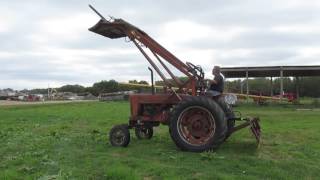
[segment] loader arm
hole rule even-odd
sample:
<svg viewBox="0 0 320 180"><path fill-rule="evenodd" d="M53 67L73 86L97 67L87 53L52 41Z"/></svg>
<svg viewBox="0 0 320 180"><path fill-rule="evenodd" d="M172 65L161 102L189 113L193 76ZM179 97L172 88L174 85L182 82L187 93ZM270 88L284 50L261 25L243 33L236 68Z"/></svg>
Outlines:
<svg viewBox="0 0 320 180"><path fill-rule="evenodd" d="M170 88L177 85L179 93L186 92L192 92L192 95L196 95L198 91L204 90L204 74L201 68L190 63L184 63L174 55L152 38L146 33L140 29L122 19L113 19L109 21L107 20L91 6L90 7L102 18L92 27L88 29L93 32L112 39L128 37L136 46L140 51L155 70L164 82L166 87ZM175 84L168 80L159 68L155 63L144 50L143 46L149 49L155 57L171 77ZM168 62L178 70L188 77L188 80L185 82L181 82L179 78L176 77L163 61L164 60Z"/></svg>

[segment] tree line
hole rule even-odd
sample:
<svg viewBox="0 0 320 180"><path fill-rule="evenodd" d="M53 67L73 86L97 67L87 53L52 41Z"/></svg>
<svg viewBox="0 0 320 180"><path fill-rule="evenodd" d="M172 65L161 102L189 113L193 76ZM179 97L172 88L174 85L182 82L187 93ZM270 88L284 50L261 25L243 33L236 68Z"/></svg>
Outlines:
<svg viewBox="0 0 320 180"><path fill-rule="evenodd" d="M79 94L84 93L90 93L97 96L101 93L109 93L121 91L126 91L135 90L139 92L147 92L151 91L151 88L147 86L136 86L131 84L137 84L149 85L150 84L146 81L129 80L130 84L126 84L120 83L114 80L104 80L95 83L90 87L86 87L79 85L65 85L59 88L56 88L58 92L71 92ZM303 96L310 97L320 97L320 77L304 77L299 79L299 86L297 87L297 80L294 78L284 78L283 81L284 87L284 91L290 93L295 93L298 88L299 90L299 94L302 98ZM250 93L254 94L269 95L271 94L271 84L270 79L266 78L254 78L249 80L249 85ZM227 80L225 83L225 92L241 93L241 88L243 93L246 93L246 80ZM280 94L280 78L273 79L273 94L275 95ZM46 94L48 91L48 89L33 89L28 91L29 93L36 94ZM163 81L156 81L155 84L160 86L163 85ZM187 79L184 77L179 78L183 81Z"/></svg>
<svg viewBox="0 0 320 180"><path fill-rule="evenodd" d="M101 93L109 93L123 91L128 91L135 90L139 92L144 91L149 91L152 89L148 86L142 87L131 85L132 84L139 84L148 85L148 81L144 81L130 80L129 82L130 84L126 84L120 83L114 80L102 80L102 81L94 83L93 85L89 87L85 87L81 85L76 84L74 85L65 85L61 87L57 88L54 88L59 92L70 92L78 94L92 93L90 94L97 96ZM21 92L35 94L47 94L49 89L45 88L41 89L37 88L38 89L26 90L19 91Z"/></svg>
<svg viewBox="0 0 320 180"><path fill-rule="evenodd" d="M283 78L283 88L285 93L296 93L297 88L299 91L299 95L302 97L320 97L320 77L300 77L299 79L293 78ZM280 78L273 79L272 84L273 89L271 86L271 80L268 78L254 78L248 80L249 88L250 93L255 94L267 95L271 95L271 90L272 89L273 90L272 94L275 95L279 95L280 93ZM241 93L241 89L243 89L242 92L246 94L246 84L247 84L246 80L234 80L232 81L226 81L225 86L227 91L237 93Z"/></svg>

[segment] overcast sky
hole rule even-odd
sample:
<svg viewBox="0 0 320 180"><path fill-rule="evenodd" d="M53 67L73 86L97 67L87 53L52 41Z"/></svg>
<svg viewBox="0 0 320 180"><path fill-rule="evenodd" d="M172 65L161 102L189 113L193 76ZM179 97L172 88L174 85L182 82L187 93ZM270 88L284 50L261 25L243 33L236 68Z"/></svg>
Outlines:
<svg viewBox="0 0 320 180"><path fill-rule="evenodd" d="M96 81L113 79L123 82L133 79L142 80L149 80L149 74L147 62L132 43L126 43L124 39L111 40L88 31L100 18L87 7L90 2L102 15L122 18L139 27L183 61L189 61L203 66L208 75L213 65L228 66L264 66L287 65L320 65L320 0L201 0L169 0L155 1L147 0L143 1L135 0L122 1L118 0L111 1L103 0L92 1L82 0L30 0L26 1L10 0L0 0L0 89L9 87L17 89L29 88L46 88L48 84L52 87L56 87L66 84L79 84L90 87Z"/></svg>

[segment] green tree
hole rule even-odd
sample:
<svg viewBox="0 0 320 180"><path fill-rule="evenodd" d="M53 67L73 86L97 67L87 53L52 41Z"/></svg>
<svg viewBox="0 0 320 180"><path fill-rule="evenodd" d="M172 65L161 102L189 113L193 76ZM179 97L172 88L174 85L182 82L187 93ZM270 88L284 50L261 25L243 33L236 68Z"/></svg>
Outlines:
<svg viewBox="0 0 320 180"><path fill-rule="evenodd" d="M81 93L85 92L85 87L75 84L77 85L65 85L59 88L58 91L61 92L68 92L77 93Z"/></svg>
<svg viewBox="0 0 320 180"><path fill-rule="evenodd" d="M300 96L317 97L319 98L320 96L320 78L319 76L317 77L304 77L299 79L299 82Z"/></svg>
<svg viewBox="0 0 320 180"><path fill-rule="evenodd" d="M112 80L106 81L104 80L93 84L91 91L91 93L95 95L99 95L101 93L106 93L115 92L119 91L119 86L118 82L114 81L116 80Z"/></svg>
<svg viewBox="0 0 320 180"><path fill-rule="evenodd" d="M142 80L137 83L140 84L148 85L150 84L146 81Z"/></svg>
<svg viewBox="0 0 320 180"><path fill-rule="evenodd" d="M136 80L129 80L129 83L134 84L138 84L138 81Z"/></svg>

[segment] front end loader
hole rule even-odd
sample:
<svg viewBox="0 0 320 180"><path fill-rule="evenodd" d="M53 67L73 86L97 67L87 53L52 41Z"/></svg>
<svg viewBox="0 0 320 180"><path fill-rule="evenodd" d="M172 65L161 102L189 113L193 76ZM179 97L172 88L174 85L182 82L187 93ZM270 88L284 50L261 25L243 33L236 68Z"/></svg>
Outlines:
<svg viewBox="0 0 320 180"><path fill-rule="evenodd" d="M236 131L245 127L249 126L257 141L259 143L261 131L258 118L244 118L236 117L231 107L226 103L223 95L213 97L206 93L207 87L202 68L189 62L183 62L153 39L146 33L140 29L122 19L117 19L112 17L108 20L92 7L88 6L102 18L92 27L88 29L95 33L111 39L126 38L132 42L136 46L152 67L160 77L164 83L163 91L156 93L153 90L152 93L134 94L129 96L131 115L128 123L114 126L111 130L109 140L112 145L126 147L130 141L130 133L129 129L135 129L135 133L138 139L150 139L153 135L153 127L164 124L169 126L169 132L172 139L181 150L196 152L200 152L218 148L228 137ZM168 63L187 77L187 81L182 81L174 75L173 71L169 68ZM245 121L241 125L235 126L237 120ZM170 77L170 79L165 76L161 69L165 71ZM160 69L157 64L159 64L163 67ZM153 58L149 57L153 54Z"/></svg>

